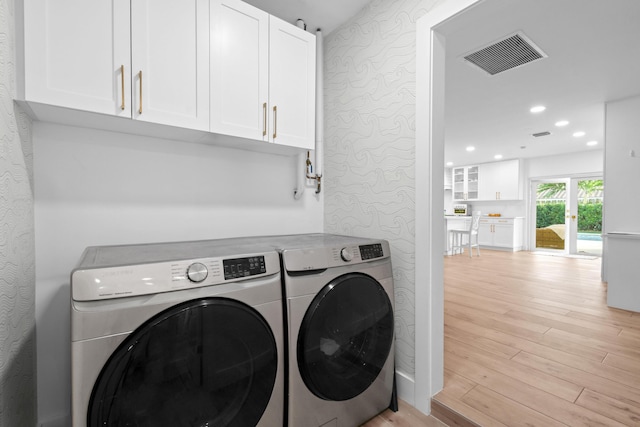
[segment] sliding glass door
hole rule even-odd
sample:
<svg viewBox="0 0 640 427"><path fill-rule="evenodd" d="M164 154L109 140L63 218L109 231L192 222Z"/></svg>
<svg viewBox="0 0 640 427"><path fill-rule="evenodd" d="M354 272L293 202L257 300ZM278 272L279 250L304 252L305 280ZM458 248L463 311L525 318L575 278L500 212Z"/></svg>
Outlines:
<svg viewBox="0 0 640 427"><path fill-rule="evenodd" d="M562 254L587 255L602 256L602 208L604 188L602 178L596 177L579 177L538 180L532 181L532 202L535 221L532 222L535 228L532 233L533 250L554 252Z"/></svg>

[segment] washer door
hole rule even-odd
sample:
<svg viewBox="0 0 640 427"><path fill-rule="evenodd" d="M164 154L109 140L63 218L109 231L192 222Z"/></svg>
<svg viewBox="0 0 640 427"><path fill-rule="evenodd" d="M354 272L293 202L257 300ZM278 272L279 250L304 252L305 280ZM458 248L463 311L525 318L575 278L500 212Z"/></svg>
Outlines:
<svg viewBox="0 0 640 427"><path fill-rule="evenodd" d="M324 400L340 401L350 399L360 394L372 384L384 366L392 347L394 329L393 310L391 302L384 288L373 277L360 273L350 273L334 279L321 290L312 301L303 319L298 337L297 348L298 367L303 380L310 391Z"/></svg>
<svg viewBox="0 0 640 427"><path fill-rule="evenodd" d="M159 313L129 335L113 354L103 368L92 391L87 414L87 426L253 426L258 423L269 402L276 378L277 366L277 351L274 336L264 318L252 308L238 301L221 298L208 298L186 302Z"/></svg>

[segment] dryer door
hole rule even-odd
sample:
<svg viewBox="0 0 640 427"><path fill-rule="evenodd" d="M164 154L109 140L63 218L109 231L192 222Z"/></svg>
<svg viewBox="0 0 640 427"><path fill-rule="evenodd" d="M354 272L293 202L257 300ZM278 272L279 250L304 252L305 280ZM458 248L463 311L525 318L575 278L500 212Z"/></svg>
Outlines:
<svg viewBox="0 0 640 427"><path fill-rule="evenodd" d="M372 384L384 366L392 347L394 332L393 308L385 289L373 277L360 273L350 273L334 279L323 288L312 301L303 319L298 337L297 348L298 367L304 382L310 391L324 400L342 401L358 396Z"/></svg>
<svg viewBox="0 0 640 427"><path fill-rule="evenodd" d="M104 366L93 389L88 408L87 426L252 426L257 424L267 406L275 383L277 367L277 351L274 336L264 318L252 308L238 301L221 298L208 298L186 302L159 313L129 335L117 349Z"/></svg>

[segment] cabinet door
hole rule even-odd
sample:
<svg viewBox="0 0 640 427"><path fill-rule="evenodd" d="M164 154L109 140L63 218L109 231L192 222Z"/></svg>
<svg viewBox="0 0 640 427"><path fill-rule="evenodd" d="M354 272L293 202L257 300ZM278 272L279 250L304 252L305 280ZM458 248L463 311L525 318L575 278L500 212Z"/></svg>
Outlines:
<svg viewBox="0 0 640 427"><path fill-rule="evenodd" d="M498 220L494 225L494 246L499 247L510 248L514 248L514 229L513 224L505 220Z"/></svg>
<svg viewBox="0 0 640 427"><path fill-rule="evenodd" d="M479 167L482 178L479 184L479 200L498 200L498 188L500 185L500 162L481 164Z"/></svg>
<svg viewBox="0 0 640 427"><path fill-rule="evenodd" d="M139 120L209 131L209 15L208 0L187 0L178 2L167 0L134 0L131 7L132 25L132 55L133 117Z"/></svg>
<svg viewBox="0 0 640 427"><path fill-rule="evenodd" d="M210 61L211 81L210 101L211 105L210 131L214 132L241 137L268 141L268 94L269 14L239 0L214 0L210 3L211 43L211 57Z"/></svg>
<svg viewBox="0 0 640 427"><path fill-rule="evenodd" d="M500 167L499 172L499 180L497 183L497 187L498 195L500 200L518 200L521 198L519 194L519 161L516 160L499 162Z"/></svg>
<svg viewBox="0 0 640 427"><path fill-rule="evenodd" d="M270 15L269 93L270 105L269 111L270 139L275 143L308 149L313 149L315 145L315 67L316 53L315 36L297 27Z"/></svg>
<svg viewBox="0 0 640 427"><path fill-rule="evenodd" d="M493 246L493 223L489 220L483 220L481 219L479 223L478 234L478 243L482 246Z"/></svg>
<svg viewBox="0 0 640 427"><path fill-rule="evenodd" d="M24 2L25 69L24 100L125 117L131 117L130 86L130 0L118 0L91 2L80 0L35 0Z"/></svg>
<svg viewBox="0 0 640 427"><path fill-rule="evenodd" d="M466 194L466 168L459 167L461 168L453 168L452 172L453 178L453 200L465 200Z"/></svg>
<svg viewBox="0 0 640 427"><path fill-rule="evenodd" d="M467 169L467 200L479 200L479 194L480 172L478 166L469 166Z"/></svg>

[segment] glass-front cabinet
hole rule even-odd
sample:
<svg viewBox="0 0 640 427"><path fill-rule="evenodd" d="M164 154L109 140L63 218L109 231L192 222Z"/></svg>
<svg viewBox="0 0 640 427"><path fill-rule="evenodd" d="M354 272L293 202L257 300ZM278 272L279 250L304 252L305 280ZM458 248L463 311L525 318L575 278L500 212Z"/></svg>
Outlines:
<svg viewBox="0 0 640 427"><path fill-rule="evenodd" d="M479 188L478 184L479 180L479 170L478 166L468 166L464 167L453 168L453 200L459 201L462 200L477 200L479 195Z"/></svg>

